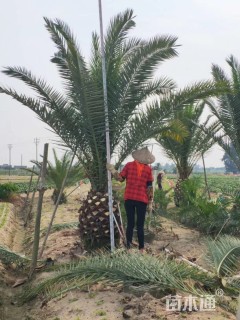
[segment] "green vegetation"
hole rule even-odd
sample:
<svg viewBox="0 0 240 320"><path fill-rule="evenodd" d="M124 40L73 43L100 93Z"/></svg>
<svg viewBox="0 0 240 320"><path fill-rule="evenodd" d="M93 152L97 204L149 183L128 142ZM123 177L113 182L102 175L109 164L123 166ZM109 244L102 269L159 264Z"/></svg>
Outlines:
<svg viewBox="0 0 240 320"><path fill-rule="evenodd" d="M27 193L29 189L29 183L25 182L18 182L20 183L15 183L13 184L17 187L16 192L17 193ZM34 181L31 186L30 188L30 192L32 192L37 189L38 185L37 187L37 183L38 182ZM46 185L45 185L47 189L49 189L53 188L53 184L51 183L46 183Z"/></svg>
<svg viewBox="0 0 240 320"><path fill-rule="evenodd" d="M102 310L97 310L95 314L98 316L106 316L107 312L106 314L106 311Z"/></svg>
<svg viewBox="0 0 240 320"><path fill-rule="evenodd" d="M0 184L0 200L9 200L13 194L17 192L18 190L17 186L13 183L9 182L10 183Z"/></svg>
<svg viewBox="0 0 240 320"><path fill-rule="evenodd" d="M52 195L52 199L55 205L56 204L63 182L66 176L65 184L65 188L74 185L78 182L83 178L83 171L82 167L79 162L72 165L72 160L73 154L67 150L63 155L60 159L59 159L55 150L53 148L54 164L49 161L47 163L46 179L53 187L54 185L54 190ZM64 190L63 191L59 204L66 203L67 199ZM34 161L31 161L38 167L38 173L41 169L42 163ZM36 170L30 170L34 173L36 173Z"/></svg>
<svg viewBox="0 0 240 320"><path fill-rule="evenodd" d="M154 201L156 209L162 211L166 211L167 207L170 203L172 201L171 190L173 189L163 190L156 189L154 193Z"/></svg>
<svg viewBox="0 0 240 320"><path fill-rule="evenodd" d="M170 260L149 255L144 255L137 253L130 253L118 251L112 254L106 253L96 255L79 262L57 266L55 268L56 273L49 278L33 287L29 287L22 293L21 298L22 303L29 301L40 295L44 294L48 300L52 298L74 289L85 288L90 285L101 281L112 285L121 283L125 286L141 292L149 292L162 295L171 294L176 294L176 290L200 296L204 294L213 294L220 284L224 282L224 293L233 296L238 296L240 285L239 278L234 276L239 270L239 266L237 258L240 256L240 240L236 238L224 236L219 238L215 241L209 239L207 257L208 269L204 270L198 267L194 267L183 261Z"/></svg>
<svg viewBox="0 0 240 320"><path fill-rule="evenodd" d="M219 174L209 174L208 176L207 174L208 187L209 185L210 192L217 193L221 192L229 188L229 189L233 189L240 190L240 176L229 175ZM203 188L205 187L204 178L203 174L194 174L191 176L195 177L199 177L200 182L200 186ZM175 184L177 180L177 175L169 174L167 176L169 180L172 180Z"/></svg>
<svg viewBox="0 0 240 320"><path fill-rule="evenodd" d="M104 101L103 96L101 52L98 33L93 33L92 40L91 56L89 62L85 60L69 27L65 23L58 19L54 21L45 18L46 27L58 51L50 61L55 64L64 83L64 89L62 94L49 85L41 78L37 78L29 71L21 67L6 67L3 72L9 76L20 80L36 92L36 97L19 94L13 89L0 87L0 92L8 95L30 109L60 137L63 145L71 150L77 157L91 183L91 191L83 204L84 210L80 210L80 235L84 242L91 244L105 242L105 238L109 239L109 220L105 219L108 212L108 207L95 199L100 200L104 198L107 188L105 125ZM173 91L176 87L174 81L165 77L156 79L155 74L158 66L165 61L177 56L177 38L173 36L156 36L148 40L137 38L130 38L129 33L135 26L133 10L127 10L113 18L106 32L105 41L109 119L110 149L111 156L117 151L118 159L117 168L134 149L141 146L146 140L164 135L180 141L187 135L185 125L180 121L174 118L174 113L186 105L191 105L201 100L217 94L216 85L211 82L203 81L188 86L181 90ZM140 107L145 103L144 110Z"/></svg>
<svg viewBox="0 0 240 320"><path fill-rule="evenodd" d="M9 212L9 207L7 203L0 203L0 229L5 225Z"/></svg>
<svg viewBox="0 0 240 320"><path fill-rule="evenodd" d="M1 246L0 247L0 258L1 262L7 265L9 265L13 263L15 263L17 266L22 268L23 266L30 265L31 259L28 258L21 255L15 253Z"/></svg>
<svg viewBox="0 0 240 320"><path fill-rule="evenodd" d="M208 101L208 105L212 113L216 118L216 123L219 127L218 131L209 132L215 140L225 151L230 157L235 164L238 169L240 169L240 112L239 108L240 100L240 65L237 59L232 55L226 60L231 73L229 77L221 67L213 63L212 70L212 75L214 80L216 84L224 84L226 88L225 92L222 92L215 101ZM220 130L221 134L218 134ZM207 131L206 129L203 130Z"/></svg>
<svg viewBox="0 0 240 320"><path fill-rule="evenodd" d="M193 177L183 182L182 183L182 196L179 208L171 208L167 213L160 210L159 213L178 221L187 226L195 228L201 232L208 235L215 235L220 232L223 234L240 235L240 188L235 189L231 187L224 186L222 179L219 179L219 189L217 188L214 190L222 191L212 195L212 199L208 199L202 177L198 176L193 176ZM212 181L212 182L214 186L214 181Z"/></svg>

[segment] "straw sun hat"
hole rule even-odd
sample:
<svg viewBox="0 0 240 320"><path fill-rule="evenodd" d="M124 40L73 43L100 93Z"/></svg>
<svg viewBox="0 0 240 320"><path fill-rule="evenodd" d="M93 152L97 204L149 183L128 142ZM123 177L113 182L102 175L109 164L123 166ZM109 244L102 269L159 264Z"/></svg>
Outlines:
<svg viewBox="0 0 240 320"><path fill-rule="evenodd" d="M153 154L149 151L147 147L144 147L144 148L137 150L136 150L132 152L132 157L139 162L145 164L150 164L154 162L155 160L155 158Z"/></svg>

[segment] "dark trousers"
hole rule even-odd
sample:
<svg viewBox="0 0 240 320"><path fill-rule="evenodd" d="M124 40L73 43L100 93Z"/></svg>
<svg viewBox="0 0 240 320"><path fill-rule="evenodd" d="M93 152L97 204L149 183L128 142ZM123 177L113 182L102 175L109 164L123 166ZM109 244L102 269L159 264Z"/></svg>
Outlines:
<svg viewBox="0 0 240 320"><path fill-rule="evenodd" d="M144 247L144 224L146 213L147 204L143 202L139 201L131 200L126 200L124 206L125 204L125 208L127 216L127 228L126 233L127 243L127 247L129 248L132 242L133 235L133 231L135 224L135 211L137 215L137 233L139 245L139 249L143 249Z"/></svg>

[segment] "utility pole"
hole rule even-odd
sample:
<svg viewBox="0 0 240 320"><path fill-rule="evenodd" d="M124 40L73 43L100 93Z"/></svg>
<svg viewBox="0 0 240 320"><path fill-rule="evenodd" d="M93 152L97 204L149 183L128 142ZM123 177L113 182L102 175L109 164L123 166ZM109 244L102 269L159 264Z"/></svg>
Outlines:
<svg viewBox="0 0 240 320"><path fill-rule="evenodd" d="M9 154L9 177L11 174L11 154L12 144L8 144Z"/></svg>
<svg viewBox="0 0 240 320"><path fill-rule="evenodd" d="M38 161L38 145L40 141L40 139L36 137L35 139L34 137L34 142L36 146L36 161Z"/></svg>
<svg viewBox="0 0 240 320"><path fill-rule="evenodd" d="M21 155L21 168L23 165L23 160L22 162L23 158L22 153Z"/></svg>

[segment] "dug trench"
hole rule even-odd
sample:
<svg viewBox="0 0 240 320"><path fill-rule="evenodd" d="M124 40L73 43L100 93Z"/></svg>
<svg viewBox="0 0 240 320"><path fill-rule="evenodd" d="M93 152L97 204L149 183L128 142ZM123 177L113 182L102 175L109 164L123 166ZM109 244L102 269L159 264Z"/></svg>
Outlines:
<svg viewBox="0 0 240 320"><path fill-rule="evenodd" d="M137 296L130 292L126 292L121 285L115 286L110 286L99 283L90 287L86 291L73 290L47 302L41 297L21 306L18 305L17 296L26 289L25 285L13 288L14 283L26 275L23 270L16 269L15 265L7 266L0 263L0 320L85 320L100 319L104 320L131 319L162 319L173 319L212 320L235 319L235 316L218 307L215 311L203 312L170 312L166 310L166 300L157 298L145 292ZM158 227L153 230L156 235L153 240L146 233L147 244L147 254L158 255L165 246L172 252L171 260L180 255L187 259L191 258L201 266L205 266L204 258L205 246L204 241L198 232L181 226L166 218L160 217ZM24 228L21 212L23 201L19 198L12 203L4 205L7 212L4 225L0 230L0 244L15 252L31 257L33 222L26 228ZM56 264L84 258L87 254L80 246L79 232L76 226L69 229L56 231L50 234L44 254L43 259L51 258ZM60 205L54 224L73 223L78 221L78 210L81 202L89 190L89 186L84 185L71 194L66 205ZM42 230L48 226L53 209L53 205L51 201L51 191L46 191L44 199L41 227ZM33 282L37 283L48 277L49 273L43 268L36 272ZM40 246L43 240L42 236Z"/></svg>

